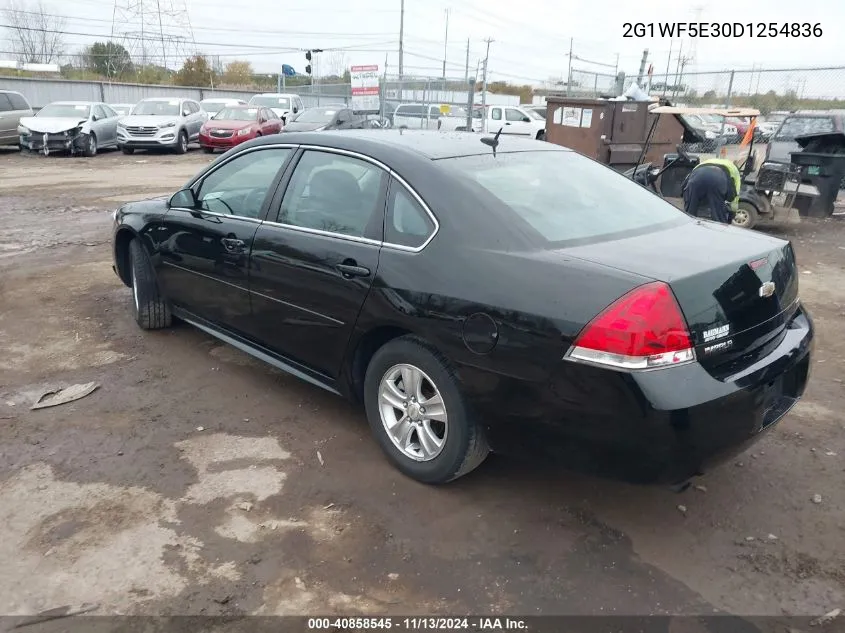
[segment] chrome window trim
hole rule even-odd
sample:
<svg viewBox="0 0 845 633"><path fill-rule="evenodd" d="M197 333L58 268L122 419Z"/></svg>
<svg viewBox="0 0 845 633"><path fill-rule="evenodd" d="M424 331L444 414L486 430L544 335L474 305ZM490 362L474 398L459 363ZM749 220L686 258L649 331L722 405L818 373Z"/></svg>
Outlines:
<svg viewBox="0 0 845 633"><path fill-rule="evenodd" d="M299 145L291 144L273 144L261 145L244 150L226 159L192 182L187 189L192 189L196 186L198 182L202 181L233 160L246 154L267 149L290 149L295 151ZM262 223L261 218L254 218L233 214L223 214L216 212L192 209L188 209L184 207L170 207L170 210L179 210L189 212L199 211L205 215L210 215L224 218L235 219L239 219L258 224Z"/></svg>
<svg viewBox="0 0 845 633"><path fill-rule="evenodd" d="M422 245L415 247L410 247L384 241L355 236L349 236L333 232L307 228L275 222L265 222L269 225L279 226L293 230L297 230L352 241L380 246L394 250L413 253L419 253L430 243L439 231L440 224L437 218L419 194L395 171L380 161L364 154L344 149L312 145L301 145L300 148L304 150L315 150L344 155L367 162L381 169L400 183L422 207L434 225L434 229Z"/></svg>

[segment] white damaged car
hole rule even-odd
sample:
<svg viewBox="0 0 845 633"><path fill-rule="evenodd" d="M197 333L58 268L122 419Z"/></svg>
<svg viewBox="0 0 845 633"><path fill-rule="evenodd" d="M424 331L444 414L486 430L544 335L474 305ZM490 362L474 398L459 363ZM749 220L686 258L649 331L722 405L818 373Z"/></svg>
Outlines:
<svg viewBox="0 0 845 633"><path fill-rule="evenodd" d="M52 152L67 152L73 155L81 154L89 157L96 155L99 149L107 147L117 147L117 123L120 117L109 105L98 102L65 101L52 103L39 110L34 116L21 118L18 129L20 148L24 150L42 152L46 155Z"/></svg>

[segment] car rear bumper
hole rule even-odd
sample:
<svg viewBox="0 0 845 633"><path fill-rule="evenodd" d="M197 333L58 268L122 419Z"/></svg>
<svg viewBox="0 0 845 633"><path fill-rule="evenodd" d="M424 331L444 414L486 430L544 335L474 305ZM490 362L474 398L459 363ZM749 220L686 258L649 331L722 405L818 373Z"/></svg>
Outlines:
<svg viewBox="0 0 845 633"><path fill-rule="evenodd" d="M767 357L724 381L715 378L697 363L661 370L636 373L623 373L564 361L549 383L526 384L525 380L509 385L499 383L492 398L475 398L476 409L489 424L488 431L492 448L496 451L546 457L567 468L636 483L681 483L744 451L778 423L803 394L808 379L814 332L811 318L802 308L783 334L781 342ZM462 378L479 379L466 368L461 370Z"/></svg>

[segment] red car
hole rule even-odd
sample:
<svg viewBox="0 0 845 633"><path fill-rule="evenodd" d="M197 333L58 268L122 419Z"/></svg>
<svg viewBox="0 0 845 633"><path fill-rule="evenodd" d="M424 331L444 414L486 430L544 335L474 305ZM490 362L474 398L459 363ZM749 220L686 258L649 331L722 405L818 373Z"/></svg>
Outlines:
<svg viewBox="0 0 845 633"><path fill-rule="evenodd" d="M246 141L260 136L279 133L283 126L282 119L269 108L258 106L230 106L222 109L203 125L199 134L199 143L205 152L211 153L216 149L226 150Z"/></svg>

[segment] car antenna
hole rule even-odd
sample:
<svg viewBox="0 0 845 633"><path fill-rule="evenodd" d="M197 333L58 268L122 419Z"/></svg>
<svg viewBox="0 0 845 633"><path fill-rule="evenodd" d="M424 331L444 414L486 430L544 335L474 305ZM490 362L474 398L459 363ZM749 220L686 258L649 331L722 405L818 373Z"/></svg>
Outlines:
<svg viewBox="0 0 845 633"><path fill-rule="evenodd" d="M494 137L485 137L481 138L481 142L491 147L493 151L493 155L496 156L496 149L499 143L499 137L502 132L503 128L500 128Z"/></svg>

